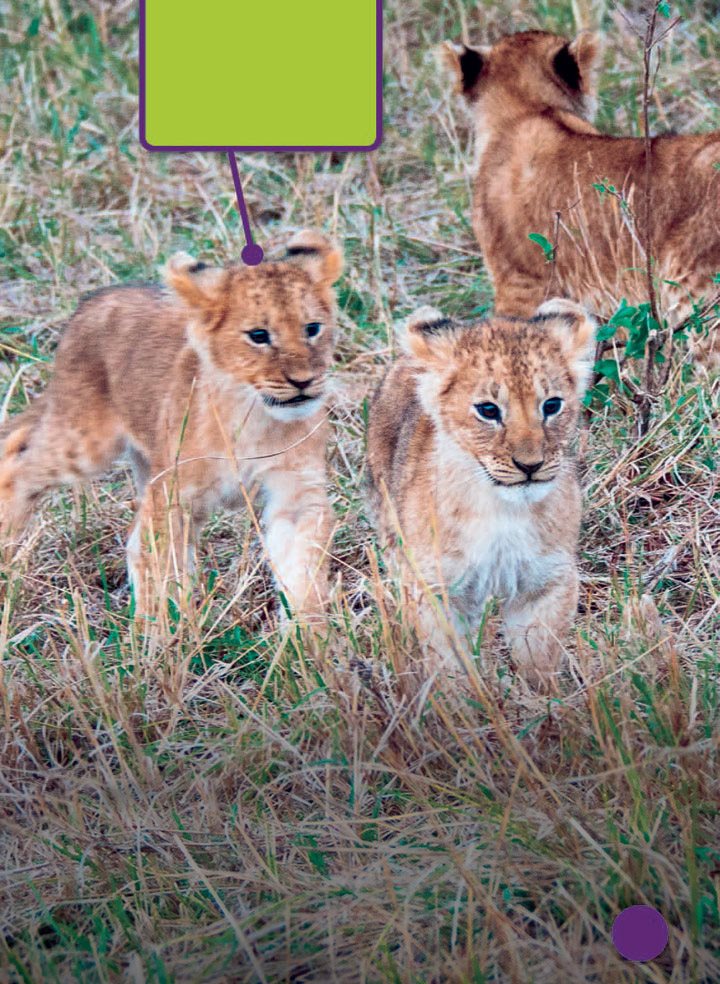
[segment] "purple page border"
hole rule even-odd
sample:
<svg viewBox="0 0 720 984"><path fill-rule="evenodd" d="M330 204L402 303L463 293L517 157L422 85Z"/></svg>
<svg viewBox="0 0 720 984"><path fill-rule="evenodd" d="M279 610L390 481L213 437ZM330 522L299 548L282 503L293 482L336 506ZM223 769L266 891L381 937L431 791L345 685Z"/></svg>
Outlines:
<svg viewBox="0 0 720 984"><path fill-rule="evenodd" d="M145 101L146 79L146 0L139 0L139 142L145 150L152 152L203 152L207 151L270 152L370 152L379 148L383 139L383 0L376 0L377 8L376 16L377 24L376 46L377 56L376 91L377 95L376 112L376 139L371 145L363 146L192 146L163 146L151 145L146 138L146 110Z"/></svg>

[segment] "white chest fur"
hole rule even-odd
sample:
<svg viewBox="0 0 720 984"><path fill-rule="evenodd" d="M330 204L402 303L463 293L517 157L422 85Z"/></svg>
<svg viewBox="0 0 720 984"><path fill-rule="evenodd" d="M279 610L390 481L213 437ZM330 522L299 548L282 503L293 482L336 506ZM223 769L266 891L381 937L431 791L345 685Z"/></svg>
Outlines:
<svg viewBox="0 0 720 984"><path fill-rule="evenodd" d="M510 508L496 500L494 510L477 515L468 523L458 550L445 572L450 592L459 607L468 614L481 611L491 596L507 602L540 591L557 572L560 565L568 561L563 556L547 549L540 541L529 507Z"/></svg>
<svg viewBox="0 0 720 984"><path fill-rule="evenodd" d="M553 489L514 491L500 490L486 480L475 463L470 463L476 480L470 484L467 480L467 462L463 462L464 482L456 481L460 477L452 466L445 470L438 501L444 503L443 514L462 517L460 525L443 529L440 546L443 574L448 592L459 609L468 616L479 615L491 596L503 601L510 601L539 592L573 561L566 553L545 542L541 534L539 514L532 506L543 492L546 497L552 495Z"/></svg>

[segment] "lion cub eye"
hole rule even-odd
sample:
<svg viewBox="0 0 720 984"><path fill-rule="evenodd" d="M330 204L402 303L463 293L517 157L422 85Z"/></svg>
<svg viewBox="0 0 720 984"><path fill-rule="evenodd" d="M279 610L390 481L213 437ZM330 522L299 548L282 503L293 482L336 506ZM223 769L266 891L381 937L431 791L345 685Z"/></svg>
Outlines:
<svg viewBox="0 0 720 984"><path fill-rule="evenodd" d="M479 417L486 420L498 422L501 420L502 416L500 408L494 403L490 402L483 402L475 405L475 409Z"/></svg>
<svg viewBox="0 0 720 984"><path fill-rule="evenodd" d="M317 337L321 334L323 327L321 323L314 322L308 323L305 327L306 335L309 339L313 339Z"/></svg>
<svg viewBox="0 0 720 984"><path fill-rule="evenodd" d="M256 345L270 345L270 334L266 329L256 328L246 333L249 339Z"/></svg>
<svg viewBox="0 0 720 984"><path fill-rule="evenodd" d="M546 419L558 414L562 408L563 404L563 399L556 397L555 398L551 398L545 401L542 407L543 414Z"/></svg>

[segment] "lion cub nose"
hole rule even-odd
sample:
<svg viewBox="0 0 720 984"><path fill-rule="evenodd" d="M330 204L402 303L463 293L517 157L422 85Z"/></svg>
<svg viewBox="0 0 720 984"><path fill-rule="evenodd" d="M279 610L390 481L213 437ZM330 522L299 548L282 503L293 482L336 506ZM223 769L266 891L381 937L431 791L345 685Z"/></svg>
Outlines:
<svg viewBox="0 0 720 984"><path fill-rule="evenodd" d="M310 386L313 382L315 377L308 377L304 379L298 379L286 376L287 382L302 392Z"/></svg>
<svg viewBox="0 0 720 984"><path fill-rule="evenodd" d="M533 462L522 462L514 458L512 460L517 469L527 476L527 478L531 478L542 466L544 464L544 460Z"/></svg>

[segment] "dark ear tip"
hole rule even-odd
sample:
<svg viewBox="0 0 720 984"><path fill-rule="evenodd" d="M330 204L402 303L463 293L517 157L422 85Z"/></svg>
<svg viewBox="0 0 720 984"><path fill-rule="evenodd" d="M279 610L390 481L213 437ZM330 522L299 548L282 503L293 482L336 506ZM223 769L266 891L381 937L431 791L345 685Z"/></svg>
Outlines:
<svg viewBox="0 0 720 984"><path fill-rule="evenodd" d="M454 323L452 319L447 317L442 317L435 320L431 320L421 324L416 325L416 329L424 334L436 334L454 326Z"/></svg>
<svg viewBox="0 0 720 984"><path fill-rule="evenodd" d="M406 327L409 331L425 335L431 335L438 334L454 326L453 320L434 308L426 306L416 311L407 318L406 323Z"/></svg>
<svg viewBox="0 0 720 984"><path fill-rule="evenodd" d="M287 258L306 255L319 255L319 250L312 246L305 246L300 245L296 246L292 246L288 247L285 254Z"/></svg>
<svg viewBox="0 0 720 984"><path fill-rule="evenodd" d="M553 69L562 82L575 92L579 92L581 88L581 76L578 63L570 50L570 43L565 43L562 48L558 51L553 60Z"/></svg>
<svg viewBox="0 0 720 984"><path fill-rule="evenodd" d="M463 45L461 53L459 55L459 60L462 76L462 89L464 94L469 97L473 91L483 70L484 64L484 60L482 54L476 50Z"/></svg>

